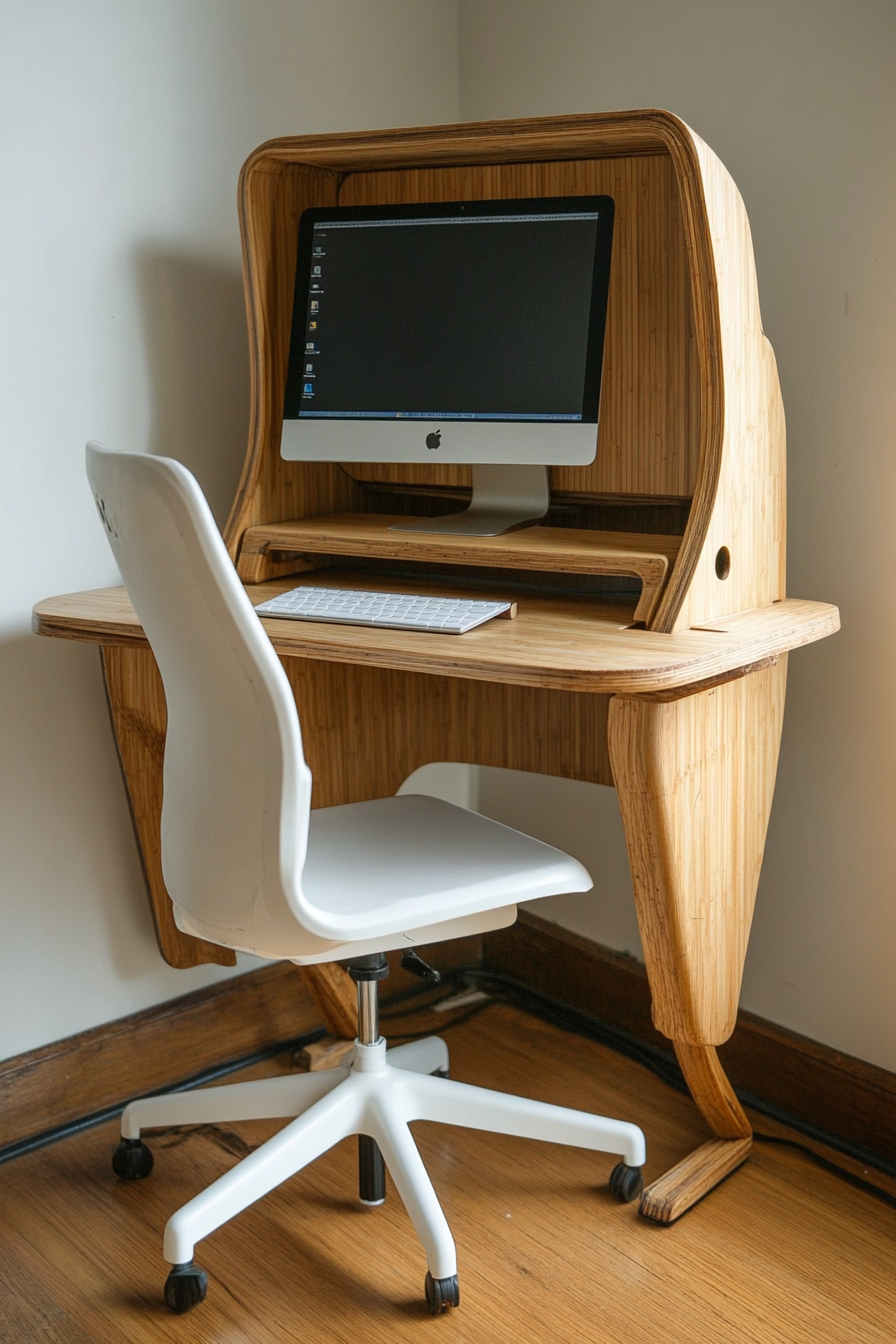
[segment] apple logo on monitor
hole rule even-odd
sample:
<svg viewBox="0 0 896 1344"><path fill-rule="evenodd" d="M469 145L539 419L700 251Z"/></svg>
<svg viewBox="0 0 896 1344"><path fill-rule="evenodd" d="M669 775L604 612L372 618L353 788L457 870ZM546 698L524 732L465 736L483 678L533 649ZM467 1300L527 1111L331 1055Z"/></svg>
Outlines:
<svg viewBox="0 0 896 1344"><path fill-rule="evenodd" d="M441 430L429 433L426 437L425 442L427 449L431 450L435 450L439 449L441 440Z"/></svg>

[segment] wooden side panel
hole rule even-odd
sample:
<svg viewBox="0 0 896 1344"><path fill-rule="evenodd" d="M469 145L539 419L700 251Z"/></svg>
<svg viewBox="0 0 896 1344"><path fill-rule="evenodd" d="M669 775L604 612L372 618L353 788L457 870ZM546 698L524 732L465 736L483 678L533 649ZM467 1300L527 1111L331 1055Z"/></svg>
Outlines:
<svg viewBox="0 0 896 1344"><path fill-rule="evenodd" d="M724 1043L735 1025L741 979L774 787L786 687L786 656L775 665L731 682L665 704L615 697L609 711L609 749L625 827L639 921L653 996L653 1022L667 1036L696 1047Z"/></svg>
<svg viewBox="0 0 896 1344"><path fill-rule="evenodd" d="M662 630L684 629L775 602L785 597L786 522L784 413L774 354L762 330L750 227L741 196L726 169L699 137L693 136L701 173L715 281L721 365L712 375L723 395L721 443L701 474L681 552L652 626Z"/></svg>
<svg viewBox="0 0 896 1344"><path fill-rule="evenodd" d="M246 162L240 180L239 199L250 350L251 394L250 439L242 476L225 531L225 539L235 560L243 530L248 526L352 508L358 489L338 465L284 462L279 453L291 321L299 218L305 208L336 203L340 174L302 164L284 164L258 152Z"/></svg>
<svg viewBox="0 0 896 1344"><path fill-rule="evenodd" d="M108 701L130 808L142 860L159 948L168 964L182 969L208 962L234 966L237 958L231 950L182 933L174 923L172 906L161 871L161 819L163 766L167 723L167 709L163 686L154 657L148 648L105 646L102 654Z"/></svg>
<svg viewBox="0 0 896 1344"><path fill-rule="evenodd" d="M313 806L319 807L391 795L417 767L435 761L454 761L506 767L612 784L606 741L608 697L500 684L287 657L282 661L294 690L302 722L305 754L314 776Z"/></svg>
<svg viewBox="0 0 896 1344"><path fill-rule="evenodd" d="M695 487L699 446L699 388L695 378L688 270L679 200L671 159L667 154L637 157L410 169L350 174L340 188L339 203L344 205L597 194L611 195L616 204L612 273L597 460L589 466L551 468L552 490L585 493L691 496ZM382 466L350 465L345 468L356 479L470 486L468 467Z"/></svg>

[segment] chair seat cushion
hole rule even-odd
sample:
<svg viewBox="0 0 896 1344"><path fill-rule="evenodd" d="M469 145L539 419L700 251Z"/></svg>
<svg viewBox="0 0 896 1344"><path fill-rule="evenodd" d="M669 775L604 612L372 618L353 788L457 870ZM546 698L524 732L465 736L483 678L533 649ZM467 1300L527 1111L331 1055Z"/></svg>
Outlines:
<svg viewBox="0 0 896 1344"><path fill-rule="evenodd" d="M312 811L308 853L301 883L308 904L349 934L376 924L383 932L394 927L411 927L551 894L591 889L591 877L579 862L555 848L476 813L429 796L409 794Z"/></svg>

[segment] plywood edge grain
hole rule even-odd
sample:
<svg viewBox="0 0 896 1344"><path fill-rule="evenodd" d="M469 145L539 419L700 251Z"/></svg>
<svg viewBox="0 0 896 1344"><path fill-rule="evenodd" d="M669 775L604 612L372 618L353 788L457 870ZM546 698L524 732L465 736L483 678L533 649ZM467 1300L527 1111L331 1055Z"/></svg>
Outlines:
<svg viewBox="0 0 896 1344"><path fill-rule="evenodd" d="M255 171L259 165L299 163L342 172L450 163L458 165L595 156L651 154L667 152L670 140L680 137L685 124L673 114L656 108L633 111L577 114L551 117L464 123L271 139L258 147L246 163Z"/></svg>
<svg viewBox="0 0 896 1344"><path fill-rule="evenodd" d="M695 686L710 678L740 675L745 667L833 634L839 627L839 613L830 604L790 599L756 611L742 613L719 628L667 635L626 627L624 620L607 618L607 607L538 600L520 601L518 620L482 627L463 636L267 619L263 623L280 656L349 663L551 689L626 695ZM46 599L35 607L35 627L39 633L105 644L145 644L145 637L123 587ZM259 601L290 585L286 580L278 585L246 589L252 601ZM407 584L379 580L361 585L403 592Z"/></svg>
<svg viewBox="0 0 896 1344"><path fill-rule="evenodd" d="M650 1221L669 1225L680 1217L748 1159L752 1148L752 1138L728 1139L715 1138L706 1142L643 1191L639 1208L640 1215Z"/></svg>

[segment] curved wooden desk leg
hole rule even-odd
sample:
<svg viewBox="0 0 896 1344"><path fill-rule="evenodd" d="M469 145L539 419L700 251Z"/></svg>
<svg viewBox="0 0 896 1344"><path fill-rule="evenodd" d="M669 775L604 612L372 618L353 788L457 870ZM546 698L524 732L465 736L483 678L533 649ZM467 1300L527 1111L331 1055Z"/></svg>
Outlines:
<svg viewBox="0 0 896 1344"><path fill-rule="evenodd" d="M303 966L301 970L307 986L322 1016L325 1025L331 1036L343 1038L353 1042L357 1035L357 990L347 971L337 962Z"/></svg>
<svg viewBox="0 0 896 1344"><path fill-rule="evenodd" d="M171 901L163 880L161 865L161 832L162 774L167 716L164 692L153 654L146 647L106 646L102 651L108 702L124 780L144 870L157 939L162 955L171 966L184 968L210 962L235 966L236 955L229 949L182 933L174 923ZM330 1034L353 1040L356 1034L356 992L352 981L342 967L335 963L301 968L304 979Z"/></svg>
<svg viewBox="0 0 896 1344"><path fill-rule="evenodd" d="M161 815L164 748L167 725L167 710L163 686L153 655L147 647L104 646L102 655L107 697L121 767L143 868L158 945L163 958L175 968L186 968L210 962L233 966L237 956L229 949L181 933L174 921L172 904L163 880L161 864Z"/></svg>
<svg viewBox="0 0 896 1344"><path fill-rule="evenodd" d="M609 710L609 750L624 823L656 1027L670 1038L694 1099L716 1137L700 1147L644 1192L640 1212L658 1222L672 1222L747 1158L752 1143L750 1126L714 1050L733 1030L776 773L786 682L786 657L778 663L712 688L668 700L614 697Z"/></svg>

